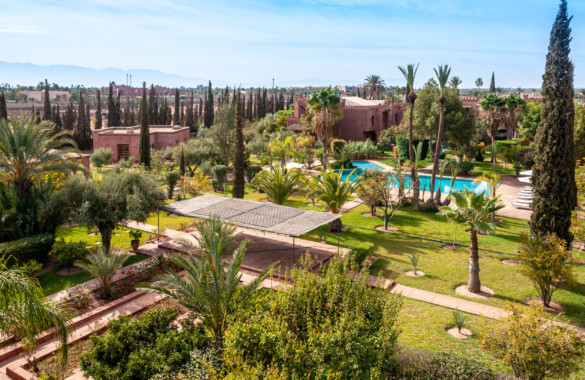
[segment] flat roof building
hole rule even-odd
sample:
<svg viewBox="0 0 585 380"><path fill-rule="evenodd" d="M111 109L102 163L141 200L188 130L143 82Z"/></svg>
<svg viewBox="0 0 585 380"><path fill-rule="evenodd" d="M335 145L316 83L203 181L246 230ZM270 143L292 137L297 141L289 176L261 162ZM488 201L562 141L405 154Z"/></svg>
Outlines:
<svg viewBox="0 0 585 380"><path fill-rule="evenodd" d="M117 127L93 130L93 150L100 148L110 148L113 153L112 162L117 162L122 159L126 159L132 156L137 160L139 157L140 133L140 126L132 127ZM158 150L176 146L189 140L190 134L189 127L165 125L152 125L149 127L151 148Z"/></svg>

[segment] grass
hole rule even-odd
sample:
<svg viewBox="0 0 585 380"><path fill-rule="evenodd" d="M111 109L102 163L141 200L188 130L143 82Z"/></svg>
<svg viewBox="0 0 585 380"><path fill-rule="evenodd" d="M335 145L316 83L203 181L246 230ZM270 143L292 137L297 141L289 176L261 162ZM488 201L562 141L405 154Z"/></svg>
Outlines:
<svg viewBox="0 0 585 380"><path fill-rule="evenodd" d="M401 332L398 340L400 344L420 349L436 352L456 353L481 362L500 372L511 373L510 368L492 356L481 347L482 331L491 321L479 316L466 314L466 320L465 327L470 329L474 333L469 339L457 339L450 336L444 329L453 326L452 317L452 310L438 306L410 299L403 298L403 305L395 325Z"/></svg>
<svg viewBox="0 0 585 380"><path fill-rule="evenodd" d="M92 279L91 275L85 271L71 275L59 275L55 269L38 277L38 280L42 288L45 295L53 294L63 290L88 281ZM129 257L126 261L123 266L128 266L148 258L149 256L140 254L136 254Z"/></svg>
<svg viewBox="0 0 585 380"><path fill-rule="evenodd" d="M435 214L419 212L412 207L402 207L389 224L398 228L398 234L429 238L451 243L455 239L457 243L464 245L459 252L441 249L442 243L431 242L397 234L386 234L372 229L383 224L383 217L375 218L360 216L369 209L363 204L341 216L343 223L347 225L368 228L364 229L350 227L348 232L339 236L340 245L353 248L360 247L381 258L370 268L373 274L380 273L384 276L404 285L458 297L452 288L468 281L468 253L469 235L462 228L448 222L442 217ZM519 233L528 230L527 222L519 219L503 218L503 227L499 228L495 234L479 237L481 278L483 284L494 290L496 295L490 299L478 301L503 308L508 302L521 303L524 298L538 296L533 286L520 271L520 267L502 264L500 260L516 253L520 242ZM578 265L575 269L577 283L572 289L556 291L554 299L565 306L566 314L556 317L585 327L585 268ZM300 237L319 242L324 234L329 244L337 244L338 236L329 234L325 231L327 226L321 227ZM419 269L425 272L425 276L417 278L407 276L403 273L411 268L408 255L413 253L420 253ZM487 252L491 250L499 252Z"/></svg>

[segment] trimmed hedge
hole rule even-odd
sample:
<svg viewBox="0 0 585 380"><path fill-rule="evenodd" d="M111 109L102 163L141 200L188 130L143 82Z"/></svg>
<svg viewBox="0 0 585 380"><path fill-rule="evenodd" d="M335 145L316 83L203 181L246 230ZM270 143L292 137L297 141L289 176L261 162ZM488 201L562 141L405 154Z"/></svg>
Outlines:
<svg viewBox="0 0 585 380"><path fill-rule="evenodd" d="M13 265L22 265L32 260L34 260L40 263L45 263L55 241L55 238L53 234L41 234L3 243L0 243L0 257L10 258L9 262L14 263ZM13 262L16 258L16 263Z"/></svg>
<svg viewBox="0 0 585 380"><path fill-rule="evenodd" d="M460 171L466 176L475 168L475 166L472 162L468 161L463 161L457 164L458 171L459 170Z"/></svg>
<svg viewBox="0 0 585 380"><path fill-rule="evenodd" d="M399 157L400 161L405 161L410 160L409 145L409 141L408 136L403 134L396 135L396 145L398 148ZM422 148L420 161L424 160L427 156L429 149L429 140L422 140ZM421 140L415 138L413 141L413 146L416 148Z"/></svg>
<svg viewBox="0 0 585 380"><path fill-rule="evenodd" d="M495 148L496 154L500 154L504 153L512 146L518 145L518 141L510 140L503 140L499 141L495 141Z"/></svg>

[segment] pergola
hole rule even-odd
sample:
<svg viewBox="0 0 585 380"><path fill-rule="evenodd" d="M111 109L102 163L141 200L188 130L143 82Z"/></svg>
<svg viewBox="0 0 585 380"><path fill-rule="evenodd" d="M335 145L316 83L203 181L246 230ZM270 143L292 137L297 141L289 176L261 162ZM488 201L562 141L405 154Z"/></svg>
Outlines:
<svg viewBox="0 0 585 380"><path fill-rule="evenodd" d="M225 197L211 194L207 194L160 207L161 210L179 215L197 218L208 219L212 216L216 216L221 220L242 227L279 234L293 237L293 256L294 254L295 238L339 218L339 214L306 210L264 202Z"/></svg>

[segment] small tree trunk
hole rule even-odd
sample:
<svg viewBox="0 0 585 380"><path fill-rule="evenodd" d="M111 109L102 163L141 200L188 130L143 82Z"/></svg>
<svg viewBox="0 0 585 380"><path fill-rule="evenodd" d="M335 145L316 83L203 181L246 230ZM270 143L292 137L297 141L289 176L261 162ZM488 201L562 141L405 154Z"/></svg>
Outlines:
<svg viewBox="0 0 585 380"><path fill-rule="evenodd" d="M473 293L479 293L481 289L481 284L479 274L480 270L479 266L478 245L478 232L472 228L471 232L470 247L469 271L468 290Z"/></svg>
<svg viewBox="0 0 585 380"><path fill-rule="evenodd" d="M325 143L321 144L323 145L322 150L323 148L323 159L322 166L324 171L328 170L327 169L327 147Z"/></svg>
<svg viewBox="0 0 585 380"><path fill-rule="evenodd" d="M106 229L101 229L99 230L101 235L102 244L104 248L108 254L110 252L111 242L112 233L112 229L108 228L104 228Z"/></svg>

